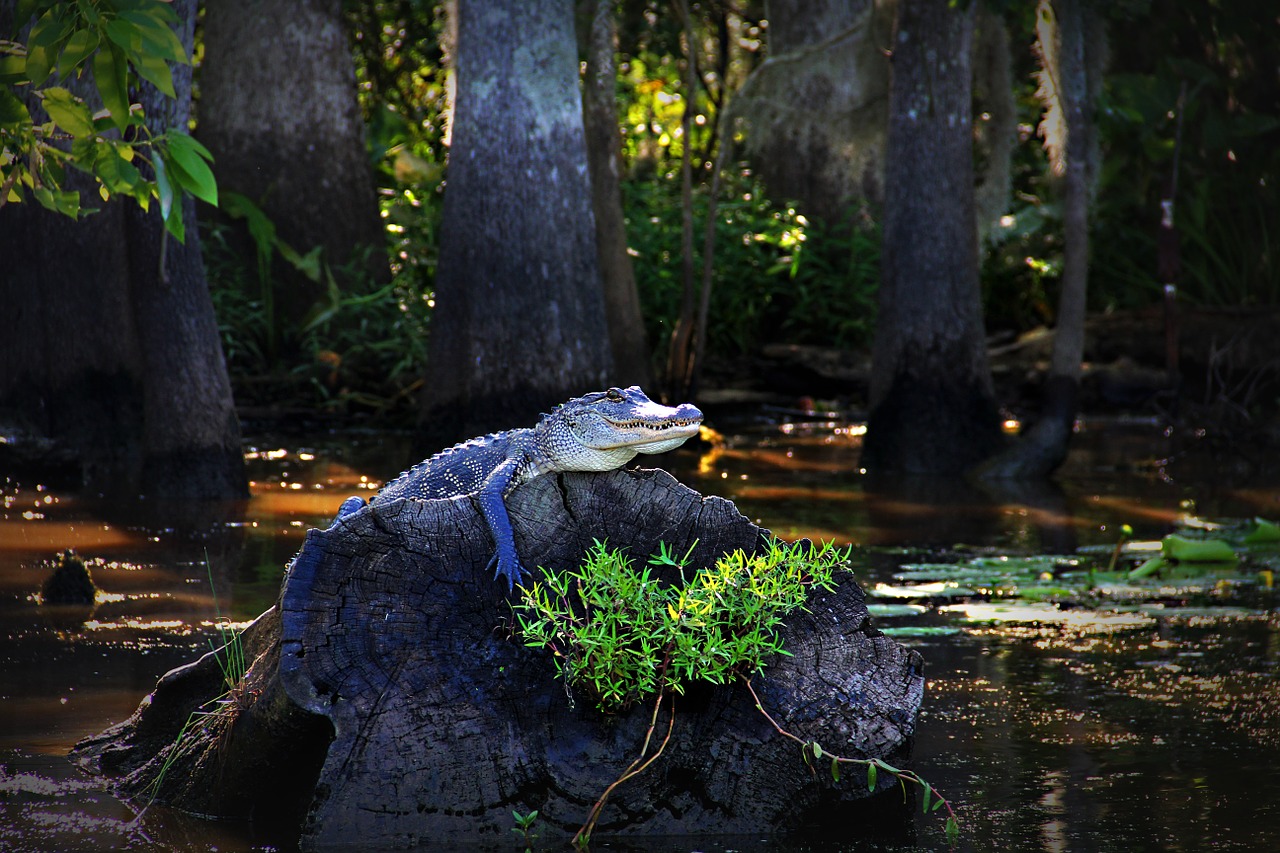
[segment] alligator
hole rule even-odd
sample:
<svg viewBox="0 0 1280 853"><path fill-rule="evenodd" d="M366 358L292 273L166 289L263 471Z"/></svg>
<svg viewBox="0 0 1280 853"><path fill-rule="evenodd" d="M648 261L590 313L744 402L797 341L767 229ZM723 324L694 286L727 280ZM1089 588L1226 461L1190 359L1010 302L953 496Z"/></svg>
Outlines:
<svg viewBox="0 0 1280 853"><path fill-rule="evenodd" d="M423 500L469 495L476 498L497 548L488 568L496 566L495 579L506 578L508 594L528 573L519 560L504 499L519 485L545 473L574 471L607 471L622 467L639 453L655 454L676 448L699 431L703 415L697 407L688 403L671 408L652 401L638 386L590 393L557 406L532 428L521 428L470 439L440 452L403 472L379 491L370 503L381 503L400 498ZM340 519L364 506L364 500L354 496L343 503L336 518Z"/></svg>

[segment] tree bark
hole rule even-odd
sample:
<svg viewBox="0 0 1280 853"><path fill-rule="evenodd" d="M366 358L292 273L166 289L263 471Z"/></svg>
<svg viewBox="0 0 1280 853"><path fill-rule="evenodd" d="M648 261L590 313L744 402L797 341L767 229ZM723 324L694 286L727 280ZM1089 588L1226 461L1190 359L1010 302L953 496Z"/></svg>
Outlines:
<svg viewBox="0 0 1280 853"><path fill-rule="evenodd" d="M1010 448L979 465L976 474L985 479L1048 477L1066 458L1077 412L1084 351L1089 253L1088 214L1096 154L1092 116L1097 81L1089 81L1091 70L1096 75L1101 63L1096 61L1096 52L1102 49L1100 31L1088 38L1088 30L1099 27L1095 15L1082 0L1045 0L1041 5L1041 15L1051 14L1051 20L1041 20L1040 40L1056 39L1054 47L1041 49L1042 62L1049 66L1043 72L1053 80L1054 109L1060 110L1066 133L1061 155L1064 229L1063 238L1064 253L1063 270L1050 368L1042 390L1042 406L1038 419Z"/></svg>
<svg viewBox="0 0 1280 853"><path fill-rule="evenodd" d="M493 546L471 498L434 501L393 501L364 508L323 531L313 530L288 572L278 606L251 627L246 645L253 663L241 694L252 700L228 719L201 732L167 773L161 800L207 814L246 816L311 797L301 831L304 850L344 844L371 847L409 846L445 837L455 844L510 836L512 811L536 810L543 843L566 840L584 820L590 805L636 756L650 721L650 706L605 715L557 679L549 653L524 647L503 628L513 618L486 566ZM743 686L692 685L676 702L672 738L655 764L612 793L596 834L775 833L823 826L850 839L909 826L897 782L883 773L874 798L859 773L837 784L824 763L816 774L803 762L794 743L777 735ZM782 629L788 655L774 660L751 680L767 711L797 735L851 755L900 761L909 751L923 689L921 658L871 628L860 589L845 575L834 592L817 594ZM763 533L724 499L702 497L658 470L543 476L517 489L507 500L524 563L558 569L576 566L595 537L642 559L664 542L702 567L730 549L756 549ZM144 791L170 753L167 744L194 704L217 694L218 670L206 660L168 675L132 720L78 747L78 756L123 779L126 790Z"/></svg>
<svg viewBox="0 0 1280 853"><path fill-rule="evenodd" d="M894 4L864 0L770 0L767 4L769 58L758 67L734 99L734 112L744 120L746 155L763 180L772 199L798 201L805 215L835 225L847 217L852 207L878 206L882 198L889 67L886 57Z"/></svg>
<svg viewBox="0 0 1280 853"><path fill-rule="evenodd" d="M437 306L433 317L422 425L435 441L452 441L535 415L587 388L604 386L611 372L610 332L605 322L578 83L572 0L481 2L458 2L456 73L457 86L436 281Z"/></svg>
<svg viewBox="0 0 1280 853"><path fill-rule="evenodd" d="M972 149L970 47L976 3L954 8L945 0L905 0L898 5L892 68L881 283L869 402L871 407L861 466L873 473L956 474L987 457L1000 446L1002 437L987 358L979 292Z"/></svg>
<svg viewBox="0 0 1280 853"><path fill-rule="evenodd" d="M389 278L384 238L357 100L354 66L338 0L210 0L206 10L198 135L216 158L214 167L221 189L241 193L260 206L275 224L277 236L301 254L323 245L325 259L334 270L364 256L355 272L383 282ZM271 274L279 289L275 304L281 320L297 323L324 293L321 287L276 258ZM256 269L254 249L246 237L239 241L246 269Z"/></svg>
<svg viewBox="0 0 1280 853"><path fill-rule="evenodd" d="M613 3L608 0L584 0L580 15L584 20L586 65L582 87L583 118L596 229L597 252L603 287L605 314L609 332L614 369L611 384L650 386L652 377L649 353L634 271L628 249L620 182L621 142L619 131L616 97L617 76L615 58L617 27Z"/></svg>
<svg viewBox="0 0 1280 853"><path fill-rule="evenodd" d="M247 490L238 423L204 272L194 204L185 206L186 244L166 237L157 206L145 213L131 201L115 200L93 216L74 221L32 205L7 205L0 212L0 253L24 260L9 267L0 281L0 363L0 406L14 411L30 430L70 447L81 462L85 490L123 496L208 499L244 496ZM185 127L190 110L191 72L187 65L173 68L177 101L166 99L148 83L137 91L153 131ZM179 36L190 50L195 21L195 1L176 3L181 22ZM88 200L97 196L97 188L71 174L68 181ZM82 81L80 92L92 98L93 85Z"/></svg>

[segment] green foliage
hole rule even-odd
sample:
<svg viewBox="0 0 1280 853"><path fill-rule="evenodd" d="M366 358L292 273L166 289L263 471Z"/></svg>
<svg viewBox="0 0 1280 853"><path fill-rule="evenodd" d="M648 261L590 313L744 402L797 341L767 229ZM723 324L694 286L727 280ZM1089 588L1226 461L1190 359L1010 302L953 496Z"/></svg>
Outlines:
<svg viewBox="0 0 1280 853"><path fill-rule="evenodd" d="M569 684L584 690L604 710L624 709L657 693L683 693L686 683L699 680L719 684L762 671L767 657L784 652L777 628L786 614L803 607L810 587L832 588L834 570L847 560L847 551L770 539L764 552L753 556L737 550L679 586L664 585L652 573L655 566L675 567L685 577L686 560L675 557L665 545L637 572L623 554L597 541L578 570L557 573L544 570L543 579L522 590L520 601L514 608L525 645L552 650L558 672Z"/></svg>
<svg viewBox="0 0 1280 853"><path fill-rule="evenodd" d="M169 98L176 98L170 63L190 64L190 59L172 27L179 21L169 5L161 0L23 0L16 5L14 38L0 41L0 205L25 202L29 196L48 209L75 218L93 211L84 206L78 190L64 188L69 166L94 178L104 201L115 195L134 199L145 210L156 199L169 234L183 240L182 199L189 194L216 206L218 189L209 165L213 156L181 128L153 133L139 104L130 104L129 89L141 77ZM86 95L73 93L74 84L91 67L95 95L104 107L96 111ZM25 42L19 40L22 30L31 23ZM143 163L153 177L144 175Z"/></svg>
<svg viewBox="0 0 1280 853"><path fill-rule="evenodd" d="M758 180L741 168L724 185L717 206L715 262L708 335L708 351L726 356L746 355L771 342L805 343L854 348L868 345L874 324L880 253L878 227L870 222L826 228L812 224L792 206L778 206L767 199ZM651 342L666 340L678 312L682 289L680 182L677 175L669 174L648 180L625 182L623 188L629 241L636 254L636 277ZM699 229L704 228L708 196L702 187L694 194L694 216ZM701 270L701 256L694 265ZM696 242L700 256L701 237Z"/></svg>
<svg viewBox="0 0 1280 853"><path fill-rule="evenodd" d="M512 828L512 832L518 835L525 846L526 851L530 850L537 835L531 831L539 813L537 809L523 815L517 811L512 811L516 826Z"/></svg>
<svg viewBox="0 0 1280 853"><path fill-rule="evenodd" d="M398 265L391 283L377 283L364 274L368 267L359 256L335 271L324 261L320 246L301 254L278 237L274 224L254 202L239 194L226 193L222 206L231 216L244 221L255 248L256 268L247 271L229 244L227 227L213 223L204 239L205 256L228 367L238 401L243 404L317 406L331 412L352 410L407 413L424 371L431 293L424 289L421 265L433 250ZM322 295L299 323L291 324L275 308L273 264L277 256L316 283ZM410 189L395 194L392 213L384 218L403 233L391 233L404 257L430 240L435 229L411 224L421 205Z"/></svg>

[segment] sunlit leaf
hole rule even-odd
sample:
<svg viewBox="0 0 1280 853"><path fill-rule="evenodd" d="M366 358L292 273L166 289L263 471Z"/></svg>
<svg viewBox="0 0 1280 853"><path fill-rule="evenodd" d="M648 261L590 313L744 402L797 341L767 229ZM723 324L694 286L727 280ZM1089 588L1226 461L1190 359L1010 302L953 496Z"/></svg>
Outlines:
<svg viewBox="0 0 1280 853"><path fill-rule="evenodd" d="M51 118L62 128L76 137L92 135L94 131L93 121L88 108L80 102L67 90L61 87L50 87L43 91L42 105Z"/></svg>
<svg viewBox="0 0 1280 853"><path fill-rule="evenodd" d="M877 766L873 763L868 765L867 772L867 786L869 791L874 791L877 785Z"/></svg>

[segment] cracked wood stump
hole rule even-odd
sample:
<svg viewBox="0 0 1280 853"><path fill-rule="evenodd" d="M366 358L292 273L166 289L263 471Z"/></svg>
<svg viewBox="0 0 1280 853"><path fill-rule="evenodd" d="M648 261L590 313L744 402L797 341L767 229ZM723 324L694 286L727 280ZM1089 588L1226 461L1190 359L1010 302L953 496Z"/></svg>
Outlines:
<svg viewBox="0 0 1280 853"><path fill-rule="evenodd" d="M573 835L598 796L636 757L649 722L651 704L605 716L585 697L572 702L546 651L527 649L509 637L510 607L486 569L493 545L476 505L465 497L430 501L393 501L364 508L323 531L312 530L287 575L277 607L260 618L251 635L248 707L176 767L183 782L166 781L162 794L175 805L204 813L263 816L282 799L294 802L304 848L416 845L433 839L509 841L515 811L539 810L537 829L543 842ZM836 784L825 766L816 775L802 760L799 746L775 733L742 686L693 685L676 703L674 733L661 759L613 792L594 834L788 833L825 825L852 839L873 831L903 831L898 783L885 773L873 798L858 773ZM846 575L835 591L811 596L808 612L789 616L783 635L791 656L775 660L752 682L769 713L791 732L844 755L902 760L909 752L923 689L921 657L872 629L859 587ZM517 489L507 500L519 552L528 567L575 568L596 537L642 561L662 541L703 567L727 551L757 549L763 533L724 499L701 496L659 470L543 476ZM131 720L84 745L80 753L139 791L165 753L156 746L201 693L191 687L206 660L169 674Z"/></svg>

